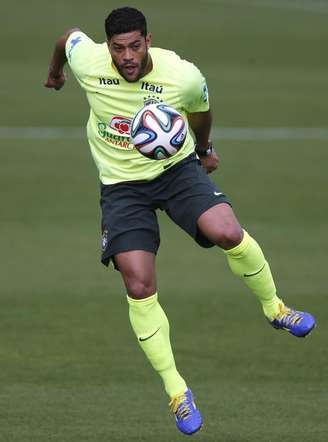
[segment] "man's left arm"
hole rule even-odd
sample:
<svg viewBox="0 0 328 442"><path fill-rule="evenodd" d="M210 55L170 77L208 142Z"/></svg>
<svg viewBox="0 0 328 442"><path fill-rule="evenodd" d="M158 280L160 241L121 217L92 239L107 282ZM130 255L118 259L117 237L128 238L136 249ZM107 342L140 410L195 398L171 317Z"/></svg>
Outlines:
<svg viewBox="0 0 328 442"><path fill-rule="evenodd" d="M219 162L219 158L217 154L213 148L210 140L209 139L212 123L212 115L210 110L202 112L193 112L188 114L188 119L189 125L193 132L195 136L196 145L195 150L198 155L203 166L207 173L213 172L218 166Z"/></svg>
<svg viewBox="0 0 328 442"><path fill-rule="evenodd" d="M78 28L72 28L57 40L50 63L49 68L48 77L44 84L45 87L54 89L59 90L63 87L66 80L64 69L67 59L65 51L66 43L71 34L81 30Z"/></svg>

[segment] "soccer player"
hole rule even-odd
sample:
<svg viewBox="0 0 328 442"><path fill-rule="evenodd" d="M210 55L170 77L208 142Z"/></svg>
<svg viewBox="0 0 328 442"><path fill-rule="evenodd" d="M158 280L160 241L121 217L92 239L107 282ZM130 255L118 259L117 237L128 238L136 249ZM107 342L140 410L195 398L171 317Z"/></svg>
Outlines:
<svg viewBox="0 0 328 442"><path fill-rule="evenodd" d="M184 379L177 370L170 342L168 320L158 301L155 271L155 258L159 245L159 231L155 209L162 209L202 247L219 246L225 254L232 272L242 279L260 301L264 314L273 327L287 331L296 337L305 337L313 328L316 322L311 314L288 308L278 296L269 266L258 244L240 225L226 196L206 175L217 168L219 159L209 140L212 121L206 81L196 66L182 59L172 51L151 47L151 36L147 31L146 19L141 12L129 6L111 11L105 22L106 42L97 44L78 28L70 29L57 41L50 65L46 87L60 90L65 82L64 64L68 62L77 80L86 93L90 108L87 135L93 157L98 168L101 186L102 228L102 263L108 266L110 260L120 272L126 287L130 321L139 343L153 367L162 378L178 428L184 434L194 434L202 426L202 417L194 402L192 394ZM129 129L132 117L142 107L153 102L163 102L177 109L189 124L188 134L183 146L174 157L161 161L151 160L141 155L130 142Z"/></svg>

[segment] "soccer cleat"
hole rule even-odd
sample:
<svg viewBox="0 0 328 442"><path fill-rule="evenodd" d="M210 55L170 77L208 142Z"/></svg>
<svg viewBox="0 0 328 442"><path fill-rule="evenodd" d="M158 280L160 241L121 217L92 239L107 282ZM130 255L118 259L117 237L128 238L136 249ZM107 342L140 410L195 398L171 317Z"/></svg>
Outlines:
<svg viewBox="0 0 328 442"><path fill-rule="evenodd" d="M310 314L306 312L297 311L290 308L281 303L279 306L279 312L277 316L271 321L269 321L274 328L278 329L282 329L287 331L293 335L297 337L306 337L312 330L316 325L314 317Z"/></svg>
<svg viewBox="0 0 328 442"><path fill-rule="evenodd" d="M178 429L184 434L191 435L201 429L202 423L202 418L199 410L197 409L190 389L187 389L184 393L174 396L171 400L169 405L172 411L175 415L176 423Z"/></svg>

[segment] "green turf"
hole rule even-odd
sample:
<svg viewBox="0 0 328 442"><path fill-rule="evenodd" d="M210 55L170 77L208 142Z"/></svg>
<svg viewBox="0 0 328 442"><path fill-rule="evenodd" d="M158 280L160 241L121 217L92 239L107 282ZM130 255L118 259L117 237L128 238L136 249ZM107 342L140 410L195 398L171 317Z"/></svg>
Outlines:
<svg viewBox="0 0 328 442"><path fill-rule="evenodd" d="M85 141L0 139L0 254L1 258L0 325L0 442L75 442L178 441L184 439L175 428L161 384L138 347L128 322L123 286L118 273L101 267L98 262L100 221L97 175ZM199 441L250 442L306 441L323 442L327 440L328 377L326 268L328 243L327 234L327 141L278 140L274 141L221 141L218 145L222 158L222 167L213 177L229 196L243 225L260 241L270 261L280 293L292 305L312 311L320 324L308 340L299 340L269 328L255 299L230 273L220 251L200 249L161 213L161 248L157 259L161 301L170 319L177 364L192 387L204 416L204 429L194 438ZM170 47L196 62L208 76L216 126L327 126L327 58L322 55L327 42L327 14L264 6L273 2L239 1L169 2L155 7L154 2L131 2L148 12L156 46ZM46 6L37 0L21 5L12 24L12 6L4 6L0 37L9 43L1 55L3 80L8 86L0 91L1 126L81 126L87 117L86 101L72 80L61 94L41 89L54 38L69 26L80 26L96 38L102 39L102 20L108 10L108 2L58 2ZM294 0L296 5L320 3ZM178 33L185 20L191 25ZM119 6L115 0L109 7Z"/></svg>

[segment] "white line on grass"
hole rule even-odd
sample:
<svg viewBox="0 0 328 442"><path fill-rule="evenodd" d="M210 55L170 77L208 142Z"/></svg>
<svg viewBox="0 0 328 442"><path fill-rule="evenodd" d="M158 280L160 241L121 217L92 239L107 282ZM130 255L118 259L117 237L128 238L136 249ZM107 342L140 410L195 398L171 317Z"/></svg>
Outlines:
<svg viewBox="0 0 328 442"><path fill-rule="evenodd" d="M328 140L328 128L312 127L314 128L286 127L275 127L267 128L263 127L247 128L240 128L236 127L232 128L225 127L223 128L215 127L212 131L212 138L215 140L223 139L234 140L277 140L281 139L290 140ZM35 140L39 139L43 140L60 139L82 139L86 138L86 129L78 127L0 127L0 139L28 139Z"/></svg>
<svg viewBox="0 0 328 442"><path fill-rule="evenodd" d="M281 127L274 127L270 128L214 128L212 132L213 139L247 140L277 140L281 139L290 140L328 140L328 128L303 128Z"/></svg>
<svg viewBox="0 0 328 442"><path fill-rule="evenodd" d="M45 140L66 138L69 139L80 139L86 137L86 129L78 127L44 127L46 126L38 127L0 127L0 138L3 139L45 139Z"/></svg>

